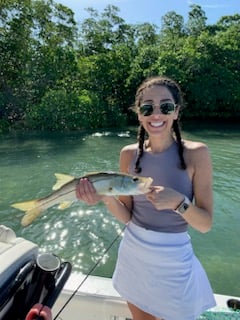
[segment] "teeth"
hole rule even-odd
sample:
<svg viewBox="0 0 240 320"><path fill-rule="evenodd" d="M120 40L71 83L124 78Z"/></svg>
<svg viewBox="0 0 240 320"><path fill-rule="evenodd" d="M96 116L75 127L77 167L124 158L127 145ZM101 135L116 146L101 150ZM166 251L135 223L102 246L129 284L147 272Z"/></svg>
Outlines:
<svg viewBox="0 0 240 320"><path fill-rule="evenodd" d="M150 125L154 127L159 127L163 125L164 124L163 120L162 122L151 122Z"/></svg>

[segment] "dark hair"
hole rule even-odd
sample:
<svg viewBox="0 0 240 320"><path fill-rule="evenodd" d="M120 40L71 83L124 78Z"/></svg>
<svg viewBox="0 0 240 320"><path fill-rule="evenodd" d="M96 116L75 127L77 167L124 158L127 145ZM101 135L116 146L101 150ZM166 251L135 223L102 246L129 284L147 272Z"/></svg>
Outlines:
<svg viewBox="0 0 240 320"><path fill-rule="evenodd" d="M165 77L153 77L145 80L139 87L136 93L135 99L134 110L137 111L140 106L143 93L144 89L154 86L164 86L168 88L172 95L174 100L175 104L177 104L179 109L181 110L183 103L182 95L181 90L178 84L173 80L169 78ZM140 160L144 151L144 144L146 133L144 127L140 124L138 131L138 148L137 157L135 165L135 173L141 173ZM180 165L182 169L186 169L186 164L184 160L183 153L184 147L183 149L183 144L180 130L179 119L173 121L172 127L175 134L178 147L178 152L180 160Z"/></svg>

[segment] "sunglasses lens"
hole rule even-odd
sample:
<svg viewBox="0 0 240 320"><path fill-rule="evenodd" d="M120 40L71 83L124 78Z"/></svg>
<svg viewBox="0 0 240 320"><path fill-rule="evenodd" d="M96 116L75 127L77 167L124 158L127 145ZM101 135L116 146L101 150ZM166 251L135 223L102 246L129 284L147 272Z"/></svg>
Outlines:
<svg viewBox="0 0 240 320"><path fill-rule="evenodd" d="M175 104L170 102L165 102L167 103L163 103L160 105L160 109L161 113L166 115L170 114L175 111ZM150 116L153 112L154 108L153 105L149 104L144 104L140 106L139 111L143 116Z"/></svg>
<svg viewBox="0 0 240 320"><path fill-rule="evenodd" d="M168 103L163 103L160 105L160 109L162 114L170 114L175 111L175 104L174 104L170 102L166 102Z"/></svg>
<svg viewBox="0 0 240 320"><path fill-rule="evenodd" d="M145 105L141 105L139 109L140 113L145 116L148 116L152 114L153 112L153 106L150 104L143 104Z"/></svg>

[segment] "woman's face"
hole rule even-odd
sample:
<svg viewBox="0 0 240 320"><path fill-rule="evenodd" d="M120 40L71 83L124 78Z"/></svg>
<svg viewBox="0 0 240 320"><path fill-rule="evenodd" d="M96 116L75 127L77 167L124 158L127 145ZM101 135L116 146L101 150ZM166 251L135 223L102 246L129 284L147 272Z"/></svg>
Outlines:
<svg viewBox="0 0 240 320"><path fill-rule="evenodd" d="M160 134L164 132L166 133L171 132L172 128L173 121L178 118L179 109L175 102L171 93L167 87L163 86L156 85L151 87L150 87L143 90L140 106L138 110L138 119L150 136L151 135L155 135ZM141 105L143 110L146 105L150 108L151 112L146 112L147 116L141 113ZM162 105L162 113L160 109L160 105ZM166 110L168 110L168 114L165 114Z"/></svg>

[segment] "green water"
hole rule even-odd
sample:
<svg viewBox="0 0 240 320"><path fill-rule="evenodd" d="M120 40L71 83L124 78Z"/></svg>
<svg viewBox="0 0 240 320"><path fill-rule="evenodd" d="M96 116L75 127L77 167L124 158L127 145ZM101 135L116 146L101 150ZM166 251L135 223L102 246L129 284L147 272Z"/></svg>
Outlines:
<svg viewBox="0 0 240 320"><path fill-rule="evenodd" d="M122 227L105 209L104 205L90 206L78 201L65 211L60 211L56 208L52 208L28 227L22 228L20 223L23 213L10 207L11 203L33 199L45 196L50 193L55 180L54 173L59 172L79 176L91 171L118 170L118 158L120 149L125 145L135 141L136 133L135 129L129 128L125 130L76 133L39 133L9 134L0 137L0 202L1 218L0 223L13 228L18 236L24 237L35 242L40 246L42 251L51 251L73 264L74 269L87 274L101 257L106 249L116 237ZM239 238L240 214L240 198L239 194L240 186L239 151L240 133L237 127L231 128L220 126L204 128L199 128L199 124L187 127L183 133L184 137L207 143L211 152L214 170L214 182L215 216L213 229L205 235L190 229L195 252L206 269L215 293L227 294L240 296L240 242ZM111 277L115 263L119 238L103 258L93 274L103 276Z"/></svg>

